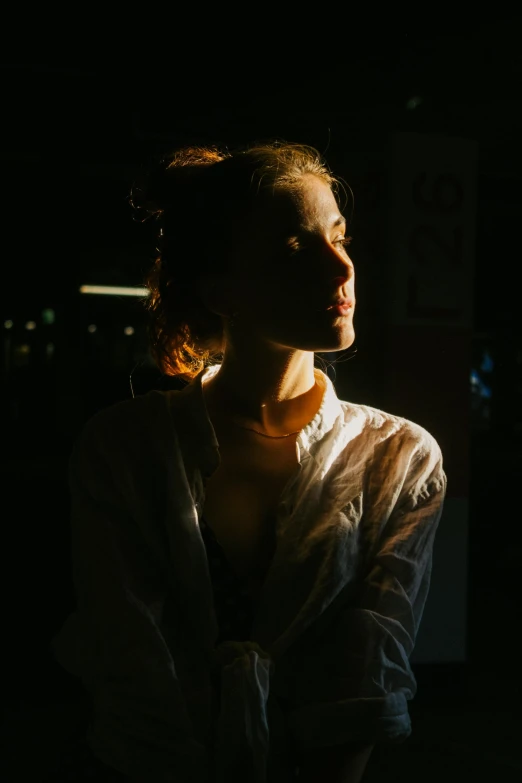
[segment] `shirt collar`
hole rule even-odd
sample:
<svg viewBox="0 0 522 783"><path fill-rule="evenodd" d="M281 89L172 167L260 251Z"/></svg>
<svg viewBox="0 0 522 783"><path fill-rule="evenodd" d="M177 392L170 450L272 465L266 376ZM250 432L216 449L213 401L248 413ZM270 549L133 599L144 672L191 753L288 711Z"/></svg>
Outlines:
<svg viewBox="0 0 522 783"><path fill-rule="evenodd" d="M201 466L204 473L209 476L216 468L219 463L219 444L205 404L202 386L203 381L213 376L220 368L222 364L216 364L203 368L179 394L185 406L184 412L190 419L190 427L192 434L191 442L197 446ZM323 396L320 407L314 417L303 429L298 436L297 441L301 450L315 456L325 435L332 429L336 421L342 414L342 408L332 381L323 371L314 366L314 374L318 382L324 389Z"/></svg>

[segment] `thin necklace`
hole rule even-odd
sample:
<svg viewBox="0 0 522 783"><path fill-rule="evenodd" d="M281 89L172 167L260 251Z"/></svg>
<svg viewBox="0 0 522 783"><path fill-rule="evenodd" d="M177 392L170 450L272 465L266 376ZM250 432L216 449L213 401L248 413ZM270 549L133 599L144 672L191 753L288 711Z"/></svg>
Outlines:
<svg viewBox="0 0 522 783"><path fill-rule="evenodd" d="M253 428L247 427L239 424L232 419L231 418L231 422L236 426L242 429L253 432L266 438L273 439L280 439L287 438L293 435L298 434L302 431L301 430L295 431L287 434L276 436L269 435Z"/></svg>
<svg viewBox="0 0 522 783"><path fill-rule="evenodd" d="M245 430L251 431L264 437L272 439L280 439L290 437L291 435L298 434L301 430L296 431L283 435L275 436L269 435L258 430L240 425L234 421L232 422L238 427Z"/></svg>

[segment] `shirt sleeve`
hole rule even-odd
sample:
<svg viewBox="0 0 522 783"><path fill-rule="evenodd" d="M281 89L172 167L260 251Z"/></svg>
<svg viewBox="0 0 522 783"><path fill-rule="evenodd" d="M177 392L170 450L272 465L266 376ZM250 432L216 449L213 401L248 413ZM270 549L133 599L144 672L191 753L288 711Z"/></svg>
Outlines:
<svg viewBox="0 0 522 783"><path fill-rule="evenodd" d="M76 609L51 645L59 662L81 679L92 701L93 713L87 739L92 750L105 763L116 768L132 780L146 780L152 783L181 783L206 780L205 751L193 739L191 724L172 657L161 630L161 618L165 597L163 585L126 501L118 489L116 460L107 454L98 428L89 427L77 441L70 462L71 532L72 573L76 597Z"/></svg>
<svg viewBox="0 0 522 783"><path fill-rule="evenodd" d="M352 742L393 744L404 741L412 732L407 702L415 696L416 683L409 661L423 612L430 584L434 538L442 512L447 483L439 445L426 431L421 442L413 449L397 500L383 526L362 579L358 584L346 586L340 608L318 638L291 661L292 706L287 713L288 724L297 748L323 747Z"/></svg>

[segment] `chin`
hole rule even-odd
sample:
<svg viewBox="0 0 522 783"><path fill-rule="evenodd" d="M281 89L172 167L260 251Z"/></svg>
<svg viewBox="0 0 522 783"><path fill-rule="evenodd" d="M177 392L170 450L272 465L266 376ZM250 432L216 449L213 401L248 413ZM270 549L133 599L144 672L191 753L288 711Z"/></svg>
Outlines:
<svg viewBox="0 0 522 783"><path fill-rule="evenodd" d="M271 324L269 328L256 330L258 338L280 348L310 352L336 352L343 351L351 347L355 340L355 330L352 322L347 322L342 318L335 324L318 324L311 321L294 324L290 329L288 323L280 324L276 327Z"/></svg>
<svg viewBox="0 0 522 783"><path fill-rule="evenodd" d="M355 340L355 332L352 325L347 328L331 331L326 335L317 336L317 341L314 341L317 347L310 349L319 352L337 352L349 349L353 344Z"/></svg>
<svg viewBox="0 0 522 783"><path fill-rule="evenodd" d="M349 334L339 335L329 335L328 337L317 335L303 339L303 337L293 339L289 339L279 342L286 347L315 353L340 352L348 349L354 344L355 338L354 330L350 330Z"/></svg>
<svg viewBox="0 0 522 783"><path fill-rule="evenodd" d="M348 349L353 345L355 341L355 337L348 341L338 342L333 345L329 345L313 348L314 352L322 353L335 352L339 352L344 351Z"/></svg>

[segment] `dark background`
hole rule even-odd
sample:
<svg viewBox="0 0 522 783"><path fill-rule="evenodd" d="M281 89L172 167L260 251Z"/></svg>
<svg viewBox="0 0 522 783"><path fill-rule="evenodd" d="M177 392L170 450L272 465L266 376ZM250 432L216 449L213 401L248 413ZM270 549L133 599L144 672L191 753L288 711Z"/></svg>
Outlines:
<svg viewBox="0 0 522 783"><path fill-rule="evenodd" d="M3 116L0 129L3 205L1 307L3 336L1 401L4 493L4 625L9 676L2 693L6 717L26 705L43 706L77 698L77 692L48 657L48 643L74 605L69 567L67 461L71 445L84 421L101 407L130 396L131 370L137 394L165 382L146 358L143 312L137 299L80 296L81 283L140 285L152 252L150 227L134 223L128 201L130 185L139 172L172 147L189 142L233 144L276 137L315 145L354 188L356 201L351 256L364 255L364 191L350 181L349 140L352 135L414 131L475 139L479 145L473 332L470 360L469 417L470 458L469 585L466 667L419 668L419 679L432 694L453 692L510 710L521 695L519 665L521 523L516 494L522 475L522 339L519 283L522 162L521 19L490 5L487 19L451 9L426 20L391 14L357 22L350 16L307 17L308 37L289 25L283 33L276 18L261 21L252 11L252 27L244 23L237 37L221 15L221 26L212 36L212 19L207 18L204 41L195 15L191 25L182 24L155 50L153 34L126 46L124 36L98 44L83 35L84 53L72 46L58 57L52 43L27 60L19 52L0 63ZM387 409L387 397L370 383L373 344L337 371L339 382L355 400ZM151 27L158 35L165 20L156 18ZM135 334L123 335L130 324Z"/></svg>

